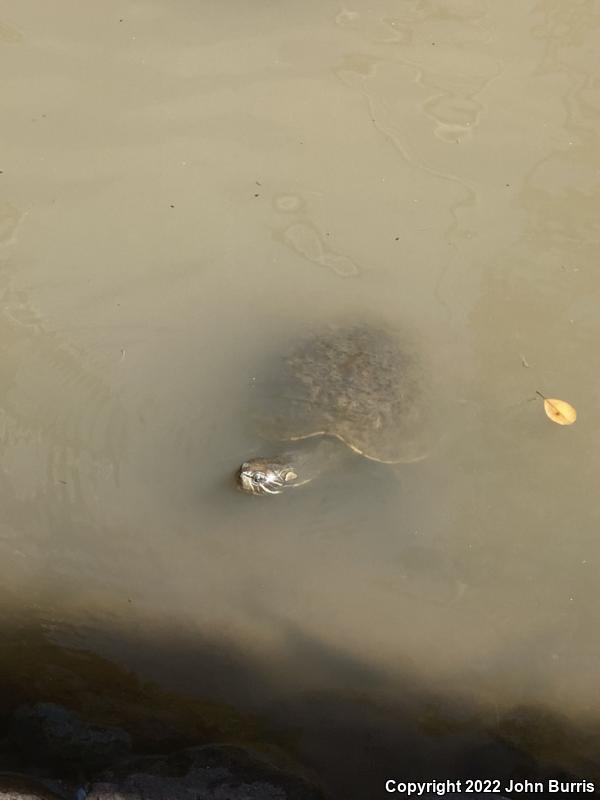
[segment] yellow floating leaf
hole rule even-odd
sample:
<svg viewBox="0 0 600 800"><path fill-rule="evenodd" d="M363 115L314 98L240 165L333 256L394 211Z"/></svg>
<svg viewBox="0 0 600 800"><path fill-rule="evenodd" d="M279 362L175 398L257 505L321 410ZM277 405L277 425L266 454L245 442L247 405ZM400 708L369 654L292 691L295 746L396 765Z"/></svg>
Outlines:
<svg viewBox="0 0 600 800"><path fill-rule="evenodd" d="M576 409L572 405L565 401L557 399L544 398L544 410L549 419L558 424L563 425L571 425L576 421L577 415Z"/></svg>

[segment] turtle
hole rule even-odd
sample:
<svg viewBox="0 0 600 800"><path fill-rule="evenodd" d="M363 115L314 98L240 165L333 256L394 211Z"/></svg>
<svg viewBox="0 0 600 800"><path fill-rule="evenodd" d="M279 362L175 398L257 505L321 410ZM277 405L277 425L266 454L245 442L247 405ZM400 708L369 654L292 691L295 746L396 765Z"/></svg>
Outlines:
<svg viewBox="0 0 600 800"><path fill-rule="evenodd" d="M430 451L433 433L431 406L422 358L398 333L383 326L370 323L354 323L329 327L303 337L279 360L266 379L260 395L261 425L263 436L280 443L278 452L245 460L237 472L237 487L252 496L277 495L287 488L305 485L352 452L370 460L387 464L409 463L424 459ZM254 389L262 388L259 380Z"/></svg>

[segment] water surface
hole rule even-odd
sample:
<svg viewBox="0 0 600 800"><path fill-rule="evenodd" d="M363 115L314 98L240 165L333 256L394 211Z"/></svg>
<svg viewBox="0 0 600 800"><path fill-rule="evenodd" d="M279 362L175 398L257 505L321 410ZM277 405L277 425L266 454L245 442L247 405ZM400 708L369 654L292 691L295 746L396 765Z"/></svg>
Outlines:
<svg viewBox="0 0 600 800"><path fill-rule="evenodd" d="M0 21L0 63L3 79L0 197L0 427L2 438L0 561L7 631L23 615L56 643L91 651L187 694L219 698L298 732L298 755L350 797L359 773L377 793L380 775L449 771L498 737L591 778L586 734L549 750L535 731L553 724L559 732L596 730L600 715L598 452L600 171L599 10L594 2L471 2L464 0L275 3L113 2L98 4L6 0ZM266 448L247 413L258 368L296 338L344 315L409 329L427 361L446 423L442 446L424 462L392 470L356 460L303 490L263 502L234 492L230 477L241 460ZM536 391L571 401L580 413L575 427L561 428L547 421ZM509 725L525 708L534 733L524 742Z"/></svg>

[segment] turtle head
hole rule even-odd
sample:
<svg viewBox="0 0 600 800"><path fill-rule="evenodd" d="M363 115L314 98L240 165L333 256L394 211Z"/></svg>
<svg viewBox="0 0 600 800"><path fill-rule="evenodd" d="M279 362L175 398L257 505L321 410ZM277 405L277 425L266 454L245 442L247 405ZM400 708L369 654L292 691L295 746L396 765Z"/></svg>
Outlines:
<svg viewBox="0 0 600 800"><path fill-rule="evenodd" d="M238 488L247 493L255 495L263 495L268 494L272 495L281 493L286 486L293 485L298 476L294 470L289 464L277 459L259 458L254 458L243 463L239 470L237 478Z"/></svg>

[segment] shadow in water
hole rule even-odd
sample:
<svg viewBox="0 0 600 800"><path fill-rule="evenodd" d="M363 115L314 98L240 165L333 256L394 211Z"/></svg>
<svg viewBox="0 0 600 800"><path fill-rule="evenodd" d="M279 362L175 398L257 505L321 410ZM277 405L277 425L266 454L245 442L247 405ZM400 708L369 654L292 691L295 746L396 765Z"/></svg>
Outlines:
<svg viewBox="0 0 600 800"><path fill-rule="evenodd" d="M15 710L23 704L42 701L60 703L93 723L123 727L132 737L135 752L163 752L187 746L215 742L246 744L296 761L335 798L384 797L386 779L408 780L485 778L542 780L552 777L600 781L600 766L597 756L600 720L574 722L531 705L496 713L458 701L441 687L434 691L423 683L412 665L399 663L394 682L354 656L334 649L274 615L272 621L285 642L278 663L264 663L225 640L135 635L106 630L96 632L104 653L111 650L130 670L88 650L60 645L42 631L42 625L31 620L16 623L13 609L5 618L0 640L0 736L5 735Z"/></svg>

